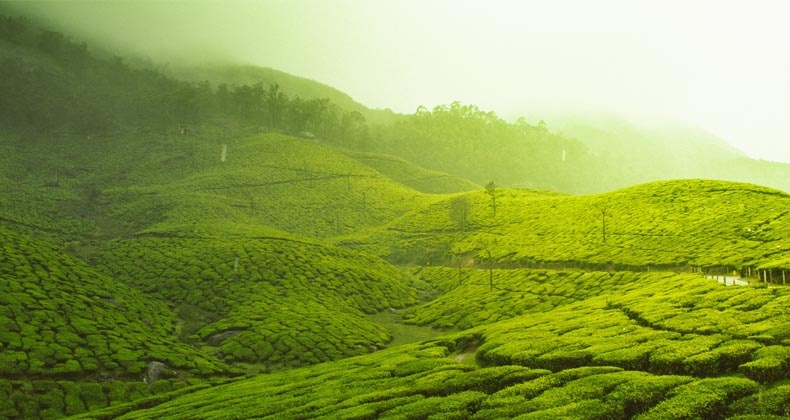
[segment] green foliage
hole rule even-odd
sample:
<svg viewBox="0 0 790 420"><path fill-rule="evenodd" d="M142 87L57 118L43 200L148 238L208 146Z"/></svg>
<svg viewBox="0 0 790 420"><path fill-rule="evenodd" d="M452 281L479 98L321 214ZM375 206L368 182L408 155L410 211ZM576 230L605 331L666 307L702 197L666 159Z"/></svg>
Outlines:
<svg viewBox="0 0 790 420"><path fill-rule="evenodd" d="M760 389L757 393L747 396L736 401L731 405L731 412L744 417L750 415L770 417L771 416L790 416L790 385L781 385L770 389Z"/></svg>
<svg viewBox="0 0 790 420"><path fill-rule="evenodd" d="M422 107L403 120L386 127L380 127L374 136L382 139L375 147L375 151L398 155L421 166L445 172L462 175L481 185L493 178L504 184L513 185L522 185L527 181L539 188L577 192L585 191L594 180L590 176L601 163L599 159L591 155L579 141L565 138L549 131L544 124L531 125L522 119L515 123L508 123L492 112L486 112L473 105L466 105L455 102L448 105L441 105L429 110ZM562 161L563 149L567 152L568 160Z"/></svg>
<svg viewBox="0 0 790 420"><path fill-rule="evenodd" d="M739 366L739 370L749 378L762 383L767 383L776 381L786 379L790 370L790 347L775 345L761 348L754 353L754 360L743 364Z"/></svg>
<svg viewBox="0 0 790 420"><path fill-rule="evenodd" d="M525 190L497 189L497 216L492 221L490 212L470 212L465 236L457 234L458 225L446 216L454 196L417 209L384 227L343 239L346 244L368 244L370 250L386 256L389 250L385 245L395 242L431 253L441 249L450 243L456 255L470 255L479 266L488 260L485 249L491 250L494 266L542 268L577 268L587 270L659 270L706 271L711 274L751 276L750 280L756 283L757 267L774 270L773 283L781 284L782 269L790 244L784 243L790 232L786 214L778 210L787 206L789 196L779 191L753 185L701 180L682 180L649 183L595 196L569 196ZM490 208L490 197L483 190L464 195L474 208ZM600 206L606 206L607 241L602 240ZM445 260L432 260L430 264L449 264Z"/></svg>
<svg viewBox="0 0 790 420"><path fill-rule="evenodd" d="M717 378L701 380L679 387L670 394L668 399L657 405L647 412L634 418L641 420L650 419L689 419L704 418L708 419L725 418L727 404L737 399L753 393L758 390L757 384L749 380L740 378Z"/></svg>
<svg viewBox="0 0 790 420"><path fill-rule="evenodd" d="M126 130L165 129L185 135L197 135L191 126L221 117L253 127L263 126L296 134L306 133L353 144L362 144L368 141L367 123L360 110L367 111L364 107L326 89L322 92L351 103L354 109L344 109L324 97L312 98L289 97L273 79L266 89L259 80L229 86L223 82L216 87L204 79L189 82L175 79L148 65L130 65L117 55L109 57L93 53L85 43L77 43L61 33L37 27L22 18L0 16L0 38L3 53L0 57L0 71L4 76L0 84L0 91L7 92L0 99L0 125L17 129L44 131L65 131L89 135L102 135ZM279 76L288 81L294 78Z"/></svg>
<svg viewBox="0 0 790 420"><path fill-rule="evenodd" d="M12 377L31 375L61 378L70 378L98 373L112 376L137 377L150 360L159 360L170 364L175 369L198 374L215 374L228 372L228 366L189 347L171 340L175 317L162 303L147 298L140 292L101 275L80 261L72 258L42 241L32 239L0 226L6 251L0 255L0 272L4 289L23 288L24 293L13 293L6 298L5 311L16 315L17 320L14 326L7 320L10 331L0 338L4 344L0 374ZM180 359L205 360L207 371L193 372L193 365L186 363L172 363ZM21 267L30 267L29 271L25 274Z"/></svg>
<svg viewBox="0 0 790 420"><path fill-rule="evenodd" d="M573 196L479 185L443 173L422 169L393 156L334 149L326 141L359 149L396 152L445 171L464 171L480 182L524 183L569 191L590 188L601 163L576 142L551 133L543 124L507 123L494 114L456 103L418 112L389 127L369 128L364 108L341 108L317 95L297 97L268 80L214 80L231 85L176 81L156 71L93 56L86 46L15 19L0 19L0 127L0 214L0 417L17 418L258 418L649 418L786 417L790 295L785 288L725 287L702 276L655 270L736 274L779 284L790 265L786 193L751 185L694 180L651 183L596 196ZM413 325L463 331L406 345L387 347L392 335L371 314L398 313ZM148 385L139 381L149 361L165 362L164 378ZM408 274L380 259L425 265ZM242 371L266 373L232 381L217 378ZM300 138L265 131L296 133Z"/></svg>
<svg viewBox="0 0 790 420"><path fill-rule="evenodd" d="M440 172L428 170L415 165L397 156L353 151L349 151L345 153L354 159L367 165L393 180L420 192L432 194L445 194L478 190L480 186L460 177Z"/></svg>
<svg viewBox="0 0 790 420"><path fill-rule="evenodd" d="M228 361L263 362L270 368L311 364L364 353L383 347L390 338L388 333L363 316L393 307L401 307L417 302L408 280L401 272L375 257L333 247L282 238L226 241L218 238L211 241L193 238L142 238L134 240L110 242L101 256L101 268L109 274L116 273L119 279L176 305L188 304L203 311L191 315L213 317L203 321L194 332L202 340L218 349Z"/></svg>

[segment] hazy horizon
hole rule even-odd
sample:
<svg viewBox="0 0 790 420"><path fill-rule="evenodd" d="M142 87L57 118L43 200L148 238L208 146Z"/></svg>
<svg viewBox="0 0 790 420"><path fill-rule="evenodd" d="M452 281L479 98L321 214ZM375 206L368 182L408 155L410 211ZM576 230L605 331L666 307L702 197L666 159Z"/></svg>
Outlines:
<svg viewBox="0 0 790 420"><path fill-rule="evenodd" d="M34 2L15 5L45 17L75 35L157 61L179 62L224 59L270 67L331 85L367 106L411 113L421 104L429 107L458 100L492 110L505 117L544 112L612 112L631 117L666 117L693 124L718 136L754 158L790 162L790 130L783 120L785 110L790 108L790 59L780 54L790 33L782 18L790 7L779 1L729 2L634 1L610 0L599 2L570 1L437 1L271 0L267 1L131 2Z"/></svg>

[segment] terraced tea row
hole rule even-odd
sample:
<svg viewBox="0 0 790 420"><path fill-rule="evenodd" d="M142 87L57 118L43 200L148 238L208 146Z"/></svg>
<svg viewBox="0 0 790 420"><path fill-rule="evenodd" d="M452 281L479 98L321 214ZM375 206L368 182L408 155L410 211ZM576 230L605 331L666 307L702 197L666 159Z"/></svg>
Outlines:
<svg viewBox="0 0 790 420"><path fill-rule="evenodd" d="M447 194L481 189L482 187L467 180L459 177L440 172L425 169L414 165L398 157L382 154L347 151L345 154L375 169L392 180L418 191L431 194Z"/></svg>
<svg viewBox="0 0 790 420"><path fill-rule="evenodd" d="M165 305L107 277L97 273L87 266L44 243L33 240L1 226L4 252L0 256L0 280L3 292L0 296L0 346L0 374L4 377L44 377L77 378L98 374L114 377L140 377L148 362L156 360L184 373L199 375L221 374L231 370L229 366L174 340L175 316Z"/></svg>
<svg viewBox="0 0 790 420"><path fill-rule="evenodd" d="M131 223L138 230L171 230L173 225L190 230L201 230L213 224L233 223L272 227L289 232L312 237L327 237L385 223L427 201L428 197L401 185L334 149L314 142L275 134L268 134L252 138L235 140L226 144L200 143L193 152L169 152L168 158L150 159L126 176L126 185L105 190L113 218Z"/></svg>
<svg viewBox="0 0 790 420"><path fill-rule="evenodd" d="M218 347L215 352L228 361L261 362L269 368L310 364L368 352L384 346L390 337L385 330L368 320L364 315L390 308L404 307L416 302L415 292L411 288L408 276L376 257L337 248L282 238L229 240L208 238L148 238L109 242L96 261L103 272L182 309L199 308L198 312L179 311L185 320L183 337Z"/></svg>
<svg viewBox="0 0 790 420"><path fill-rule="evenodd" d="M32 419L41 418L52 419L75 415L135 401L165 401L175 394L190 392L211 386L201 380L189 379L163 379L155 382L149 386L141 381L128 382L124 381L101 381L89 380L85 381L47 380L10 380L0 379L0 419Z"/></svg>
<svg viewBox="0 0 790 420"><path fill-rule="evenodd" d="M593 297L606 295L637 284L662 281L672 273L594 272L518 269L455 269L440 267L426 267L419 270L420 278L443 292L438 298L408 311L404 316L407 322L423 325L431 325L437 328L455 328L464 329L505 320L532 313L545 313L557 308Z"/></svg>
<svg viewBox="0 0 790 420"><path fill-rule="evenodd" d="M58 418L141 398L191 384L203 383L201 377L237 375L242 372L211 356L182 343L176 338L176 315L164 304L97 272L82 262L67 255L57 248L8 228L0 224L0 237L4 238L0 255L0 385L0 418ZM141 381L150 362L164 363L163 379L149 386Z"/></svg>
<svg viewBox="0 0 790 420"><path fill-rule="evenodd" d="M547 313L536 313L500 323L485 329L483 334L485 343L476 354L482 364L515 364L554 371L589 365L614 366L651 372L657 374L688 374L698 376L713 376L739 372L757 381L770 382L784 378L790 362L790 332L786 310L790 295L785 289L761 289L745 287L728 287L691 275L663 276L652 274L598 297L564 306Z"/></svg>
<svg viewBox="0 0 790 420"><path fill-rule="evenodd" d="M600 195L577 197L521 190L495 190L497 211L494 215L492 197L482 191L444 199L415 211L384 227L359 235L352 235L339 239L339 243L368 250L398 260L406 256L419 263L452 264L470 258L479 266L572 266L590 269L633 269L637 270L702 267L743 270L743 275L757 276L757 269L775 269L764 274L779 283L787 278L790 267L778 266L777 262L786 261L790 244L790 196L778 191L752 185L700 180L687 180L652 183ZM464 223L451 209L460 202L465 202Z"/></svg>
<svg viewBox="0 0 790 420"><path fill-rule="evenodd" d="M541 419L558 417L627 419L700 418L745 418L754 413L763 413L762 419L777 419L786 414L789 393L787 385L764 389L752 380L735 377L701 379L686 375L658 375L608 366L571 368L555 372L549 370L510 365L481 367L459 361L475 338L464 333L443 340L403 346L360 357L248 379L182 396L153 408L141 409L128 406L108 409L77 418L166 419L182 418L187 413L200 413L200 418L215 419L232 417L255 418L296 418L393 419L416 418L447 419L495 419L502 418Z"/></svg>

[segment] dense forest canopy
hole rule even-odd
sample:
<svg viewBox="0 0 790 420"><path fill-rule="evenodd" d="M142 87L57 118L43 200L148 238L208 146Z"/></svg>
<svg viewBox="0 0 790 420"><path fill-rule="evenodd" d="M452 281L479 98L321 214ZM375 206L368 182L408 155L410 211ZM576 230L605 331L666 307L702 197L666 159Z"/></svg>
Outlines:
<svg viewBox="0 0 790 420"><path fill-rule="evenodd" d="M84 43L77 43L61 33L40 29L20 17L3 17L0 21L0 39L9 46L0 59L0 70L3 75L0 88L9 93L0 98L2 125L12 128L43 130L87 135L108 134L118 130L162 129L174 131L180 126L189 125L194 132L196 126L218 120L229 119L234 123L300 134L307 132L329 139L344 138L353 141L365 136L364 118L358 111L345 111L325 99L311 99L291 98L276 85L265 86L261 83L239 85L213 84L209 81L187 82L171 78L154 68L127 64L123 57L93 54Z"/></svg>

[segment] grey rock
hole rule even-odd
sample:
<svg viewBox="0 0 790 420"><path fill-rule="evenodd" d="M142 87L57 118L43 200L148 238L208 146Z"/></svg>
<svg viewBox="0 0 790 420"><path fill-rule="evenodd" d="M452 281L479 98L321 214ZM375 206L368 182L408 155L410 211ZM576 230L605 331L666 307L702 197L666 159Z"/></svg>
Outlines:
<svg viewBox="0 0 790 420"><path fill-rule="evenodd" d="M157 361L153 361L148 364L145 375L143 381L147 384L151 384L159 379L162 371L166 366L165 364Z"/></svg>

